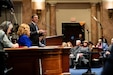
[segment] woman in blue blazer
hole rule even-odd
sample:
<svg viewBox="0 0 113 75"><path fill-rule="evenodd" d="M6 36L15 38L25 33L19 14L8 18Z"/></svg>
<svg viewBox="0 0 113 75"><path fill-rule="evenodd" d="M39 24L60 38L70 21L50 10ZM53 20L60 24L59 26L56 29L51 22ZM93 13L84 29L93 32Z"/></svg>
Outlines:
<svg viewBox="0 0 113 75"><path fill-rule="evenodd" d="M19 36L19 37L18 41L17 41L20 47L28 47L32 46L32 43L29 37L30 35L30 28L28 24L23 23L23 24L20 25L18 29L17 33Z"/></svg>

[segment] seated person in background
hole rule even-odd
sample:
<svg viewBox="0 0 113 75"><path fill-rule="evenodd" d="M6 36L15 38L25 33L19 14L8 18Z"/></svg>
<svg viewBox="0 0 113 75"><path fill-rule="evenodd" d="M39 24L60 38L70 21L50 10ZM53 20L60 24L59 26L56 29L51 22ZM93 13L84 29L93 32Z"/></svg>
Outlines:
<svg viewBox="0 0 113 75"><path fill-rule="evenodd" d="M108 44L107 39L103 36L102 35L102 40L103 42Z"/></svg>
<svg viewBox="0 0 113 75"><path fill-rule="evenodd" d="M102 41L102 38L99 38L98 42L96 46L98 48L100 48L104 50L105 52L108 48L108 44Z"/></svg>
<svg viewBox="0 0 113 75"><path fill-rule="evenodd" d="M83 43L83 45L79 51L77 53L75 62L79 62L80 65L82 60L83 61L85 65L86 64L89 62L88 59L85 58L88 56L87 51L88 53L90 49L89 49L88 45L88 41L85 40Z"/></svg>
<svg viewBox="0 0 113 75"><path fill-rule="evenodd" d="M79 51L80 49L81 51L81 41L80 40L76 40L76 46L72 47L70 50L70 56L69 54L70 60L70 66L71 66L75 63L73 62L76 58L77 54Z"/></svg>
<svg viewBox="0 0 113 75"><path fill-rule="evenodd" d="M67 47L67 43L66 42L62 42L62 47Z"/></svg>
<svg viewBox="0 0 113 75"><path fill-rule="evenodd" d="M67 42L67 47L73 47L72 43L71 42Z"/></svg>
<svg viewBox="0 0 113 75"><path fill-rule="evenodd" d="M30 35L30 28L28 24L23 23L23 24L20 25L18 29L17 33L19 37L19 39L17 41L20 47L28 47L32 46L32 43L29 37Z"/></svg>
<svg viewBox="0 0 113 75"><path fill-rule="evenodd" d="M17 44L13 44L8 38L9 33L10 34L13 27L13 24L9 21L4 21L0 26L0 50L3 50L4 46L5 48L8 47L12 47L15 48L20 46L16 43Z"/></svg>
<svg viewBox="0 0 113 75"><path fill-rule="evenodd" d="M111 40L111 43L105 53L105 57L108 57L110 54L113 43L113 37Z"/></svg>
<svg viewBox="0 0 113 75"><path fill-rule="evenodd" d="M102 41L102 38L99 38L98 42L96 46L98 48L103 49L103 51L101 53L101 57L103 60L103 62L105 62L106 54L105 54L108 49L108 44Z"/></svg>
<svg viewBox="0 0 113 75"><path fill-rule="evenodd" d="M70 42L65 43L67 42L63 42L62 45L64 47L73 47L72 43Z"/></svg>
<svg viewBox="0 0 113 75"><path fill-rule="evenodd" d="M78 36L79 37L75 40L80 40L81 42L82 45L83 43L85 39L84 40L83 36L81 32Z"/></svg>

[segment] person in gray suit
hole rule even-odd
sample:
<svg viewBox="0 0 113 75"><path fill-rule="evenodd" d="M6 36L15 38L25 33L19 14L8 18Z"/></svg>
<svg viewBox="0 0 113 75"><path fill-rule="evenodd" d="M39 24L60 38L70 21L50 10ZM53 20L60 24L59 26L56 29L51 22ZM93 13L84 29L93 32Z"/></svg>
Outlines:
<svg viewBox="0 0 113 75"><path fill-rule="evenodd" d="M8 38L7 36L10 32L11 34L11 30L13 27L12 23L9 21L4 21L0 26L0 75L4 75L5 66L4 61L5 60L4 57L4 52L5 54L4 48L9 47L7 48L11 47L15 48L20 46L16 43L17 44L13 44Z"/></svg>
<svg viewBox="0 0 113 75"><path fill-rule="evenodd" d="M16 43L17 44L13 44L8 38L9 33L10 34L13 27L12 23L9 21L4 21L0 26L0 51L3 51L3 48L6 47L11 47L16 48L14 47L18 47L20 46Z"/></svg>
<svg viewBox="0 0 113 75"><path fill-rule="evenodd" d="M74 67L74 60L76 59L77 53L77 51L78 53L80 49L81 51L81 40L76 40L76 46L72 47L70 50L70 56L69 54L70 60L70 67Z"/></svg>
<svg viewBox="0 0 113 75"><path fill-rule="evenodd" d="M81 64L82 60L84 64L88 64L89 60L88 59L89 54L88 53L90 49L88 46L88 41L84 40L86 41L83 41L83 45L79 51L77 53L75 62L78 62L79 59L79 64Z"/></svg>

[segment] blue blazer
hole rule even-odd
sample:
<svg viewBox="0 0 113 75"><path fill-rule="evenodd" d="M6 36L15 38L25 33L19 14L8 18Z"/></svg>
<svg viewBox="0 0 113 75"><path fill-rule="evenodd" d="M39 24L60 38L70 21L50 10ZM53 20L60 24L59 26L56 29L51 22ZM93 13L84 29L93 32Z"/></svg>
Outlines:
<svg viewBox="0 0 113 75"><path fill-rule="evenodd" d="M32 46L32 43L30 39L27 35L21 35L18 40L17 43L18 41L19 46L25 46L29 47Z"/></svg>

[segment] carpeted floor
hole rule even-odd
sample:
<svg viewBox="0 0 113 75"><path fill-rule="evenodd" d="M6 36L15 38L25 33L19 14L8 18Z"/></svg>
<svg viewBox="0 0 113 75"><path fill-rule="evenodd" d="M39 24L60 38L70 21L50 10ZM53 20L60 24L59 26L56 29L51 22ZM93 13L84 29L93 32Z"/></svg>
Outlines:
<svg viewBox="0 0 113 75"><path fill-rule="evenodd" d="M76 69L70 68L70 71L71 75L81 75L88 70L86 69ZM92 73L95 73L95 75L101 75L102 67L98 68L91 68Z"/></svg>

